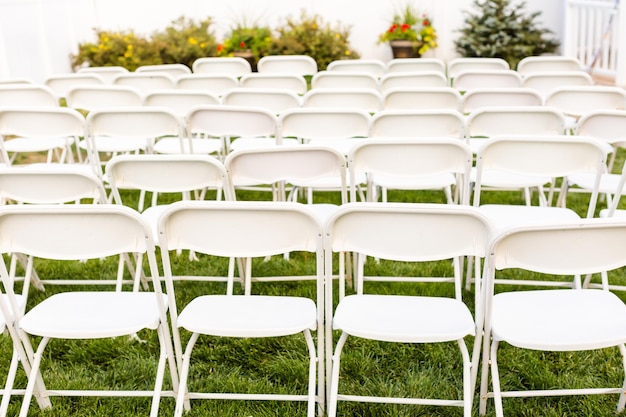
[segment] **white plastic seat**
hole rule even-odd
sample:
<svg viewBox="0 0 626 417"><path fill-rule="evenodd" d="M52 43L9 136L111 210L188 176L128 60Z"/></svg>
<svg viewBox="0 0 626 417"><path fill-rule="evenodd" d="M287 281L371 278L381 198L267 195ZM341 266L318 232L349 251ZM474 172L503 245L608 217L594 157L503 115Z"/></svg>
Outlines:
<svg viewBox="0 0 626 417"><path fill-rule="evenodd" d="M225 74L230 76L239 77L252 72L250 64L247 60L241 57L203 57L195 60L192 65L192 70L194 74Z"/></svg>
<svg viewBox="0 0 626 417"><path fill-rule="evenodd" d="M316 73L311 80L311 89L322 88L367 88L378 89L379 84L378 77L368 73L356 71L352 72L348 71L332 71L324 70Z"/></svg>
<svg viewBox="0 0 626 417"><path fill-rule="evenodd" d="M270 88L290 90L297 94L304 94L307 90L307 83L303 75L291 73L281 73L269 72L267 73L252 73L243 75L239 81L239 86L242 88L261 88L266 89Z"/></svg>
<svg viewBox="0 0 626 417"><path fill-rule="evenodd" d="M333 270L333 253L338 252L357 252L356 294L340 298L337 308L332 312L332 286L326 286L327 349L331 350L332 329L342 331L332 358L332 375L329 381L329 395L328 416L335 417L338 401L355 401L400 404L451 406L464 408L463 415L469 417L471 413L474 382L471 378L472 362L464 338L475 335L481 324L479 316L475 321L469 309L460 298L461 276L460 259L464 256L484 257L492 231L489 221L472 207L451 205L392 203L351 203L340 208L327 224L325 254L327 275ZM346 342L351 336L388 342L418 344L456 342L461 352L462 364L459 368L460 399L404 398L388 395L349 395L340 393L342 384L351 379L351 375L342 375L340 369L342 350L350 348ZM367 293L363 286L363 260L365 256L408 262L425 262L448 259L454 259L454 297L393 295L393 291L384 295ZM439 282L438 277L421 277L423 282ZM480 350L475 342L474 352L477 359ZM400 280L403 276L401 272L398 277L389 278Z"/></svg>
<svg viewBox="0 0 626 417"><path fill-rule="evenodd" d="M59 102L58 98L50 88L43 85L35 84L12 84L4 85L0 84L0 107L59 107Z"/></svg>
<svg viewBox="0 0 626 417"><path fill-rule="evenodd" d="M280 128L280 136L283 141L287 138L294 138L305 144L333 147L344 155L348 154L349 150L355 142L367 137L369 133L371 117L368 112L359 109L345 108L303 108L287 110L278 117L278 124Z"/></svg>
<svg viewBox="0 0 626 417"><path fill-rule="evenodd" d="M197 90L207 92L215 95L220 96L230 89L235 88L239 86L239 81L237 77L229 74L214 73L194 73L187 75L179 76L176 81L176 87L180 90Z"/></svg>
<svg viewBox="0 0 626 417"><path fill-rule="evenodd" d="M225 92L221 99L221 104L229 106L258 107L268 110L277 115L288 109L301 107L301 97L296 93L288 89L260 88L234 88Z"/></svg>
<svg viewBox="0 0 626 417"><path fill-rule="evenodd" d="M537 91L543 96L547 96L550 92L556 88L568 86L591 86L595 83L587 71L567 71L563 72L559 71L550 71L548 72L537 72L529 74L523 77L523 87L527 88L531 88Z"/></svg>
<svg viewBox="0 0 626 417"><path fill-rule="evenodd" d="M447 79L443 73L436 71L420 71L418 72L397 72L387 73L380 77L379 88L383 93L391 89L402 88L435 88L448 87L449 85Z"/></svg>
<svg viewBox="0 0 626 417"><path fill-rule="evenodd" d="M130 72L116 75L112 81L113 85L127 86L136 88L144 95L154 90L172 89L176 88L176 81L174 77L167 73L163 72Z"/></svg>
<svg viewBox="0 0 626 417"><path fill-rule="evenodd" d="M108 85L88 85L74 87L68 90L66 97L66 103L68 107L89 112L96 109L118 107L138 107L143 105L143 99L141 93L136 89L132 87Z"/></svg>
<svg viewBox="0 0 626 417"><path fill-rule="evenodd" d="M518 88L522 87L522 78L515 70L468 70L457 73L452 82L452 86L458 90L466 92L479 88Z"/></svg>
<svg viewBox="0 0 626 417"><path fill-rule="evenodd" d="M438 71L445 74L446 70L446 66L443 60L436 58L422 58L395 58L387 62L387 73L400 72L436 71Z"/></svg>
<svg viewBox="0 0 626 417"><path fill-rule="evenodd" d="M222 150L221 154L225 156L233 149L242 148L272 146L282 144L278 131L277 118L271 111L256 107L213 105L215 106L199 106L192 109L186 118L187 124L187 131L192 137L196 136L208 141L206 146L212 146L212 144L220 144Z"/></svg>
<svg viewBox="0 0 626 417"><path fill-rule="evenodd" d="M348 155L351 201L356 203L356 193L357 185L353 179L357 178L359 173L365 173L367 180L367 201L378 201L379 188L382 202L387 202L387 190L393 189L410 190L425 190L442 189L448 203L469 204L469 179L473 158L471 151L465 143L456 139L442 138L384 138L382 139L369 139L355 145Z"/></svg>
<svg viewBox="0 0 626 417"><path fill-rule="evenodd" d="M477 88L466 92L461 99L461 111L465 114L471 113L483 107L508 107L543 106L543 98L536 90L525 88L519 88Z"/></svg>
<svg viewBox="0 0 626 417"><path fill-rule="evenodd" d="M104 79L95 73L70 73L66 74L61 74L48 77L43 83L52 90L59 99L67 97L67 92L73 87L85 85L104 85L105 83Z"/></svg>
<svg viewBox="0 0 626 417"><path fill-rule="evenodd" d="M289 401L305 401L307 405L307 417L315 417L317 404L323 408L324 365L323 302L323 267L322 226L305 205L281 202L241 202L175 202L161 217L159 229L165 280L171 284L171 270L170 251L188 249L215 256L247 259L244 269L246 283L252 272L251 258L276 255L292 251L310 252L314 254L316 277L315 299L282 295L201 295L183 307L181 313L172 315L173 334L180 368L180 383L174 416L181 416L184 408L188 408L192 399L221 399ZM306 393L267 394L220 392L198 392L190 375L194 372L192 357L193 348L200 336L251 338L291 336L303 333L308 349L308 371L305 379ZM183 353L179 332L183 329L192 334ZM311 335L317 329L317 350ZM172 291L171 307L176 307Z"/></svg>
<svg viewBox="0 0 626 417"><path fill-rule="evenodd" d="M265 55L258 60L257 67L258 73L289 73L303 76L316 74L318 70L317 63L312 57L305 55Z"/></svg>
<svg viewBox="0 0 626 417"><path fill-rule="evenodd" d="M119 66L97 66L95 67L82 67L77 70L78 73L92 73L96 74L102 78L106 83L111 84L115 76L121 73L125 73L130 72L125 67Z"/></svg>
<svg viewBox="0 0 626 417"><path fill-rule="evenodd" d="M578 120L577 127L575 134L583 136L590 136L610 144L613 149L608 165L608 172L612 171L614 164L617 148L626 146L626 109L624 110L600 110L587 112Z"/></svg>
<svg viewBox="0 0 626 417"><path fill-rule="evenodd" d="M370 133L370 137L374 138L395 137L397 138L402 137L408 138L415 137L442 137L455 138L462 140L465 135L465 120L462 114L455 110L445 109L423 110L415 110L400 109L396 110L384 110L375 114L372 118Z"/></svg>
<svg viewBox="0 0 626 417"><path fill-rule="evenodd" d="M507 61L501 58L466 57L462 57L460 58L455 58L448 62L447 67L447 77L453 82L454 78L460 73L464 71L473 70L483 71L484 70L510 70L510 67Z"/></svg>
<svg viewBox="0 0 626 417"><path fill-rule="evenodd" d="M529 56L520 60L516 68L518 73L523 76L536 72L545 72L554 71L558 72L571 71L579 71L583 69L583 66L579 60L573 57L565 56Z"/></svg>
<svg viewBox="0 0 626 417"><path fill-rule="evenodd" d="M555 225L532 226L504 233L494 239L490 247L485 278L486 310L484 330L485 338L482 357L482 379L480 393L480 414L485 415L488 398L494 398L496 416L504 416L503 398L603 394L619 394L616 408L618 413L624 409L626 380L616 388L591 388L580 386L573 387L566 382L546 384L525 380L523 368L515 371L521 374L514 386L500 379L498 352L503 344L510 345L516 349L509 354L523 354L522 349L551 352L561 361L562 352L586 351L617 347L624 361L626 336L626 306L616 295L606 290L586 289L574 289L514 291L494 293L494 277L496 272L514 268L524 275L532 275L529 271L545 274L555 277L588 274L609 271L626 265L626 224L622 221L603 219L584 219L577 222ZM488 388L489 366L490 364L493 393ZM594 372L588 363L576 363L585 367L585 372ZM525 390L534 382L536 389ZM564 358L572 366L572 358ZM561 388L568 384L570 389Z"/></svg>
<svg viewBox="0 0 626 417"><path fill-rule="evenodd" d="M144 65L137 67L135 71L139 73L144 72L163 72L171 75L172 77L177 78L182 75L186 75L191 74L191 69L187 66L183 64L177 63L172 64L164 64Z"/></svg>
<svg viewBox="0 0 626 417"><path fill-rule="evenodd" d="M158 416L160 398L164 393L162 389L165 367L169 366L173 394L178 388L176 363L169 332L165 294L161 294L161 285L151 231L135 211L126 207L110 205L22 205L5 207L0 213L1 253L21 253L41 258L61 261L97 259L128 253L135 254L138 266L145 257L149 265L149 277L154 290L141 292L121 291L84 291L61 292L50 296L29 309L23 316L17 318L17 327L26 351L32 352L31 338L41 338L31 359L31 368L20 412L20 417L26 417L34 391L41 382L40 367L45 349L52 339L98 339L133 335L142 330L152 330L158 333L160 354L149 363L154 372L152 386L142 389L134 386L128 390L110 387L106 391L69 389L46 390L38 394L45 398L52 395L75 396L80 397L86 395L144 397L151 398L151 416ZM12 285L4 272L7 268L2 268L2 277L5 287ZM138 280L142 274L138 267L133 277ZM99 277L89 276L94 281Z"/></svg>
<svg viewBox="0 0 626 417"><path fill-rule="evenodd" d="M386 89L383 95L384 110L401 109L445 109L460 110L460 106L462 97L458 91L451 87L425 87L421 88L399 87Z"/></svg>
<svg viewBox="0 0 626 417"><path fill-rule="evenodd" d="M360 72L368 73L376 77L381 77L386 71L386 67L385 63L377 59L349 59L345 60L336 60L329 63L327 67L327 71L337 71Z"/></svg>
<svg viewBox="0 0 626 417"><path fill-rule="evenodd" d="M375 113L383 108L383 100L381 95L378 90L361 88L357 89L339 88L317 88L309 90L305 93L302 99L302 107L332 107L339 108L343 107L350 108L358 108L371 113Z"/></svg>

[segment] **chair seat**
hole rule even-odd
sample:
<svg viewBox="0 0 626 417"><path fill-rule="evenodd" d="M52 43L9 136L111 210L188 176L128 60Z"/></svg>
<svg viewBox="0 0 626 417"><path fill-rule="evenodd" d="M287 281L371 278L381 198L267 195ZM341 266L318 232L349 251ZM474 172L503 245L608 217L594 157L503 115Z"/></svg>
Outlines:
<svg viewBox="0 0 626 417"><path fill-rule="evenodd" d="M617 190L621 175L617 174L603 174L601 178L598 190L599 193L605 193L614 194ZM570 186L577 186L583 189L591 191L594 187L595 175L589 174L579 174L568 177L568 182Z"/></svg>
<svg viewBox="0 0 626 417"><path fill-rule="evenodd" d="M584 289L575 290L516 291L498 294L494 296L492 331L495 340L503 340L514 346L530 349L553 351L570 351L596 349L618 345L626 342L626 305L613 293L601 290Z"/></svg>
<svg viewBox="0 0 626 417"><path fill-rule="evenodd" d="M485 187L506 188L522 188L543 186L551 181L551 177L541 177L515 174L497 170L485 170L482 174L481 186ZM470 176L470 182L475 183L477 174L475 166L471 171Z"/></svg>
<svg viewBox="0 0 626 417"><path fill-rule="evenodd" d="M21 137L4 141L4 146L7 152L40 152L58 148L64 148L74 142L74 139L69 137L47 138L36 138Z"/></svg>
<svg viewBox="0 0 626 417"><path fill-rule="evenodd" d="M373 183L378 186L392 189L409 190L421 190L440 189L446 187L456 185L456 180L454 175L446 173L438 175L417 178L413 177L403 177L380 175L375 175L373 179Z"/></svg>
<svg viewBox="0 0 626 417"><path fill-rule="evenodd" d="M225 337L273 337L297 334L307 329L313 330L317 329L317 312L315 304L311 299L300 297L277 296L207 295L195 298L183 309L178 318L178 326L186 329L192 332Z"/></svg>
<svg viewBox="0 0 626 417"><path fill-rule="evenodd" d="M334 149L338 151L347 156L350 152L353 146L361 141L366 140L363 138L346 138L342 139L336 138L332 138L330 139L312 139L307 142L309 145L316 146L326 146Z"/></svg>
<svg viewBox="0 0 626 417"><path fill-rule="evenodd" d="M98 152L106 152L110 153L119 152L132 152L140 150L145 151L150 144L150 138L125 137L110 137L98 136L92 139ZM86 149L86 144L81 140L80 145L81 149Z"/></svg>
<svg viewBox="0 0 626 417"><path fill-rule="evenodd" d="M381 341L415 343L424 343L453 341L475 333L475 324L471 313L463 302L450 298L414 296L380 295L367 294L347 296L340 302L333 319L333 327L354 336Z"/></svg>
<svg viewBox="0 0 626 417"><path fill-rule="evenodd" d="M269 147L278 146L276 143L276 139L271 137L265 138L261 138L257 137L253 138L240 137L232 141L230 145L230 150L233 151L247 149L261 149ZM282 138L282 146L299 146L301 142L294 138Z"/></svg>
<svg viewBox="0 0 626 417"><path fill-rule="evenodd" d="M515 227L560 222L569 222L579 220L580 216L574 211L568 208L532 206L487 204L479 207L479 210L488 217L498 232Z"/></svg>
<svg viewBox="0 0 626 417"><path fill-rule="evenodd" d="M19 323L20 328L32 335L55 338L78 339L90 339L128 335L144 329L156 329L160 321L157 299L153 292L68 292L53 295L37 305L22 318ZM167 297L163 296L164 303L168 302Z"/></svg>
<svg viewBox="0 0 626 417"><path fill-rule="evenodd" d="M192 140L193 154L204 154L221 153L223 149L223 142L221 139L195 138ZM153 149L155 153L164 154L181 154L181 142L179 138L164 138L157 141L154 146ZM183 144L183 153L189 153L189 139L183 139L182 146Z"/></svg>

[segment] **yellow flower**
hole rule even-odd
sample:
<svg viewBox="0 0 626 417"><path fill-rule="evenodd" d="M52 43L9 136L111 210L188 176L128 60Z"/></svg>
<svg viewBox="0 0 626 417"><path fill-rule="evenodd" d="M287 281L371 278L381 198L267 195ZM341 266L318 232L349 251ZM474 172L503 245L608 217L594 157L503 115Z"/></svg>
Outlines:
<svg viewBox="0 0 626 417"><path fill-rule="evenodd" d="M191 37L188 38L188 43L192 45L194 45L198 43L198 42L195 38Z"/></svg>
<svg viewBox="0 0 626 417"><path fill-rule="evenodd" d="M348 56L352 53L351 52L350 50L346 50L345 53L346 56Z"/></svg>
<svg viewBox="0 0 626 417"><path fill-rule="evenodd" d="M127 45L127 49L128 51L132 51L133 49L133 45Z"/></svg>

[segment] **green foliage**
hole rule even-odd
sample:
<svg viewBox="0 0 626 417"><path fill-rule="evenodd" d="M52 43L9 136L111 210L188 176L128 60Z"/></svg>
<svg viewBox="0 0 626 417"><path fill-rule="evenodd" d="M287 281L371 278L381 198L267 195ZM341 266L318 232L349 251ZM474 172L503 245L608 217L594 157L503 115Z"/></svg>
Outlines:
<svg viewBox="0 0 626 417"><path fill-rule="evenodd" d="M157 44L160 50L161 59L163 64L180 63L184 64L190 67L197 58L209 56L214 56L216 52L217 42L215 36L211 30L212 20L209 18L196 22L191 19L181 17L176 20L162 32L156 32L153 34L152 41Z"/></svg>
<svg viewBox="0 0 626 417"><path fill-rule="evenodd" d="M540 16L541 12L525 13L526 2L524 1L515 4L510 0L475 0L476 13L466 12L465 24L460 31L461 35L455 42L457 52L465 57L495 57L502 58L508 61L511 68L515 68L518 62L526 56L538 55L555 52L559 45L558 41L551 38L552 31L538 26L536 19Z"/></svg>
<svg viewBox="0 0 626 417"><path fill-rule="evenodd" d="M324 70L331 61L341 59L355 59L361 57L356 51L350 48L349 38L350 28L324 22L320 15L308 15L303 11L298 18L290 16L286 18L284 24L277 29L278 36L275 38L271 53L278 55L307 55L312 57L317 63L319 70Z"/></svg>
<svg viewBox="0 0 626 417"><path fill-rule="evenodd" d="M268 55L273 41L273 37L271 29L266 26L260 26L253 24L249 25L242 23L234 27L226 38L221 44L217 46L217 56L232 56L237 52L251 52L256 61L263 56Z"/></svg>
<svg viewBox="0 0 626 417"><path fill-rule="evenodd" d="M436 31L432 25L432 21L425 13L421 13L413 4L408 4L395 14L388 29L379 36L379 43L389 42L395 40L409 40L415 42L416 48L420 55L433 48L437 48L437 35Z"/></svg>

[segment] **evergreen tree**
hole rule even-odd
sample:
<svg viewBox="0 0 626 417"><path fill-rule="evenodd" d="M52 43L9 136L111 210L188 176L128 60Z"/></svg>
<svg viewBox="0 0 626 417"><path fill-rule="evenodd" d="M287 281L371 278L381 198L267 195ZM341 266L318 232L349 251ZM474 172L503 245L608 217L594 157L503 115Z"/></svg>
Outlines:
<svg viewBox="0 0 626 417"><path fill-rule="evenodd" d="M478 11L474 13L466 12L465 24L460 31L461 35L455 42L457 52L465 57L496 57L505 59L512 68L516 68L517 62L527 56L538 55L555 52L559 46L559 42L549 37L553 32L547 29L539 27L536 21L541 12L525 13L526 2L524 1L514 3L510 0L475 0L474 6Z"/></svg>

